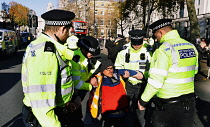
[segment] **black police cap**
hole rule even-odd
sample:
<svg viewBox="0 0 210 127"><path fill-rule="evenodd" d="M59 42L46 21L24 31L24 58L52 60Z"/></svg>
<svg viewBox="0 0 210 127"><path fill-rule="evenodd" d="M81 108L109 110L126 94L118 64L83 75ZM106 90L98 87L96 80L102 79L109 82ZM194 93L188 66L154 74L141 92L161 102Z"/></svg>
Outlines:
<svg viewBox="0 0 210 127"><path fill-rule="evenodd" d="M47 12L46 12L40 16L45 20L45 25L58 26L64 26L71 25L71 20L74 19L75 15L75 13L70 11L55 9L51 10Z"/></svg>
<svg viewBox="0 0 210 127"><path fill-rule="evenodd" d="M129 33L132 46L133 45L141 45L143 43L143 39L146 34L147 33L143 30L133 30L129 31Z"/></svg>
<svg viewBox="0 0 210 127"><path fill-rule="evenodd" d="M77 45L79 46L77 47L84 48L85 49L93 55L95 56L100 54L100 46L98 40L92 36L86 36L84 37L78 41Z"/></svg>
<svg viewBox="0 0 210 127"><path fill-rule="evenodd" d="M165 27L166 26L170 26L172 23L172 19L161 19L153 23L148 27L151 29L152 29L153 33L159 29Z"/></svg>

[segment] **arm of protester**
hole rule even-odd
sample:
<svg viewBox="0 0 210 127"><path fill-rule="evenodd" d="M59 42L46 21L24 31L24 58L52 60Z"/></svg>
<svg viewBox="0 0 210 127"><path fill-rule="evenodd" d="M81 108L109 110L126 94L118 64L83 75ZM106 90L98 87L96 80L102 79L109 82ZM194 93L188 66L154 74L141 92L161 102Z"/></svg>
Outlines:
<svg viewBox="0 0 210 127"><path fill-rule="evenodd" d="M143 75L140 71L136 71L127 69L118 69L118 73L123 75L124 77L125 79L126 77L125 78L125 74L127 77L128 72L129 74L129 76L127 78L130 77L131 76L135 78L141 80L139 79L143 79L144 76Z"/></svg>

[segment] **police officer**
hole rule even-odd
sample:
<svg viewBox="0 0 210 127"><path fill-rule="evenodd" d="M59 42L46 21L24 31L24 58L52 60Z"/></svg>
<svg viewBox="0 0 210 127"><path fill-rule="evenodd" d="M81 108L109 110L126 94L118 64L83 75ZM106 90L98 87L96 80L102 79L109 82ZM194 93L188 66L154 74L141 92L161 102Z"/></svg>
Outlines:
<svg viewBox="0 0 210 127"><path fill-rule="evenodd" d="M23 112L23 116L24 122L26 127L35 126L49 127L53 127L70 126L69 119L66 115L69 111L75 110L75 106L73 103L69 103L72 97L74 87L72 82L71 65L67 66L68 59L72 59L73 55L73 51L69 50L63 45L69 35L69 31L72 19L74 19L75 15L73 12L61 10L54 9L43 14L41 16L45 21L45 25L44 32L35 40L30 43L27 48L25 54L23 58L22 71L22 84L24 95L23 104L24 102Z"/></svg>
<svg viewBox="0 0 210 127"><path fill-rule="evenodd" d="M77 36L73 35L72 35L68 37L66 43L65 44L69 49L73 50L77 50L78 48L77 43L79 39Z"/></svg>
<svg viewBox="0 0 210 127"><path fill-rule="evenodd" d="M139 109L143 110L146 103L152 99L152 97L156 96L155 101L154 100L156 106L153 115L152 119L152 123L154 127L158 127L162 126L167 127L192 127L193 125L195 109L194 88L194 77L198 70L198 53L194 45L183 39L178 34L177 30L173 30L171 25L173 20L169 19L160 19L149 26L153 31L153 33L157 39L162 44L154 53L152 57L150 66L148 82L146 87L140 99L139 103Z"/></svg>
<svg viewBox="0 0 210 127"><path fill-rule="evenodd" d="M145 122L144 118L144 112L139 110L138 109L138 104L137 106L138 98L140 93L140 89L143 89L146 84L147 75L148 73L149 63L151 56L149 51L147 51L147 49L143 44L143 40L145 35L145 31L141 30L130 30L129 33L131 42L130 42L128 47L124 50L118 53L115 64L116 69L125 69L136 70L141 71L144 75L144 80L138 80L134 78L130 77L128 79L126 83L127 96L130 98L130 109L129 109L127 118L128 118L127 122L129 122L127 126L133 127L138 125L138 127L140 122L141 126L144 126Z"/></svg>
<svg viewBox="0 0 210 127"><path fill-rule="evenodd" d="M75 93L73 99L75 98L76 105L77 109L75 112L72 113L75 115L72 115L75 122L80 120L80 124L83 117L82 114L81 106L81 102L84 98L87 92L91 90L92 88L92 87L90 80L91 76L96 73L101 63L102 62L99 62L95 56L99 55L100 53L100 48L99 43L96 38L95 38L91 36L86 36L79 40L77 44L79 48L77 48L79 49L74 51L74 56L71 62L73 67L73 80L75 87ZM96 85L97 82L94 83L96 84L92 83L94 85Z"/></svg>

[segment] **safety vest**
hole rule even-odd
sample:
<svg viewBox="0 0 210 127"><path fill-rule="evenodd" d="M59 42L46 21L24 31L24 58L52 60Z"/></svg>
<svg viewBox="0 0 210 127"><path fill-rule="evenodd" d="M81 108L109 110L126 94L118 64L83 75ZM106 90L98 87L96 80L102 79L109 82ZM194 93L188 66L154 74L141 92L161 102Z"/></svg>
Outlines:
<svg viewBox="0 0 210 127"><path fill-rule="evenodd" d="M198 70L198 53L194 45L181 38L176 30L172 30L166 34L161 38L160 42L163 43L154 53L151 61L149 73L150 75L148 79L148 83L144 92L141 98L143 101L147 102L155 95L160 98L168 98L177 97L186 94L193 93L194 91L194 77Z"/></svg>
<svg viewBox="0 0 210 127"><path fill-rule="evenodd" d="M118 53L115 63L115 68L118 69L125 69L136 70L141 71L144 75L144 76L147 80L149 67L151 56L150 52L147 51L146 47L142 46L139 50L135 50L131 47L131 43L126 49ZM136 78L130 77L128 79L129 83L130 82L134 85L138 83L142 83L142 80L137 80Z"/></svg>
<svg viewBox="0 0 210 127"><path fill-rule="evenodd" d="M27 107L31 107L34 115L38 120L42 127L60 127L61 125L53 109L58 106L62 107L71 100L74 90L71 71L71 66L67 65L67 61L64 56L60 54L59 50L66 49L53 39L46 35L41 34L39 38L29 44L27 48L23 58L22 69L22 77L21 77L24 96L23 102ZM70 54L65 55L70 57L67 58L72 58L73 52Z"/></svg>
<svg viewBox="0 0 210 127"><path fill-rule="evenodd" d="M127 104L128 103L126 95L125 84L125 83L121 76L120 77L119 76L120 80L117 85L113 87L112 87L102 86L103 78L103 77L100 72L96 76L98 80L98 87L94 89L91 90L90 95L89 104L90 112L93 118L97 118L100 113L105 113L107 111L113 111L124 108ZM101 107L101 112L99 110L99 104ZM115 90L115 88L114 87L115 87L120 91ZM117 91L117 95L116 93ZM101 103L100 101L101 99ZM113 93L115 94L112 94Z"/></svg>
<svg viewBox="0 0 210 127"><path fill-rule="evenodd" d="M92 89L92 85L91 84L86 82L95 72L99 67L101 63L97 59L95 63L90 71L88 71L88 60L82 53L80 49L78 49L74 51L74 56L72 61L71 59L71 62L73 69L72 71L74 84L75 85L75 89L82 90L86 90L90 91Z"/></svg>

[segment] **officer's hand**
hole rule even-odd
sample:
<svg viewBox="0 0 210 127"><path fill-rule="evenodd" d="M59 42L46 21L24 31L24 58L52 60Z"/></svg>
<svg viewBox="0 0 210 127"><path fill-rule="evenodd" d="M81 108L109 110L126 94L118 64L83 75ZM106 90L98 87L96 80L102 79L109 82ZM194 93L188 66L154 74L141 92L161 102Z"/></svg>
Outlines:
<svg viewBox="0 0 210 127"><path fill-rule="evenodd" d="M70 102L66 104L66 107L70 110L68 111L72 112L76 110L76 107L74 103Z"/></svg>
<svg viewBox="0 0 210 127"><path fill-rule="evenodd" d="M80 106L81 104L81 97L79 96L77 96L74 101L74 103L77 110Z"/></svg>
<svg viewBox="0 0 210 127"><path fill-rule="evenodd" d="M141 72L137 71L136 70L137 74L133 76L134 78L139 79L137 80L143 79L143 74Z"/></svg>
<svg viewBox="0 0 210 127"><path fill-rule="evenodd" d="M90 80L90 84L95 88L98 87L98 82L96 77L92 77Z"/></svg>
<svg viewBox="0 0 210 127"><path fill-rule="evenodd" d="M139 100L138 102L138 106L139 110L145 110L145 107L141 106Z"/></svg>
<svg viewBox="0 0 210 127"><path fill-rule="evenodd" d="M125 70L127 71L124 71L124 73L123 77L126 78L130 77L130 75L129 71Z"/></svg>

